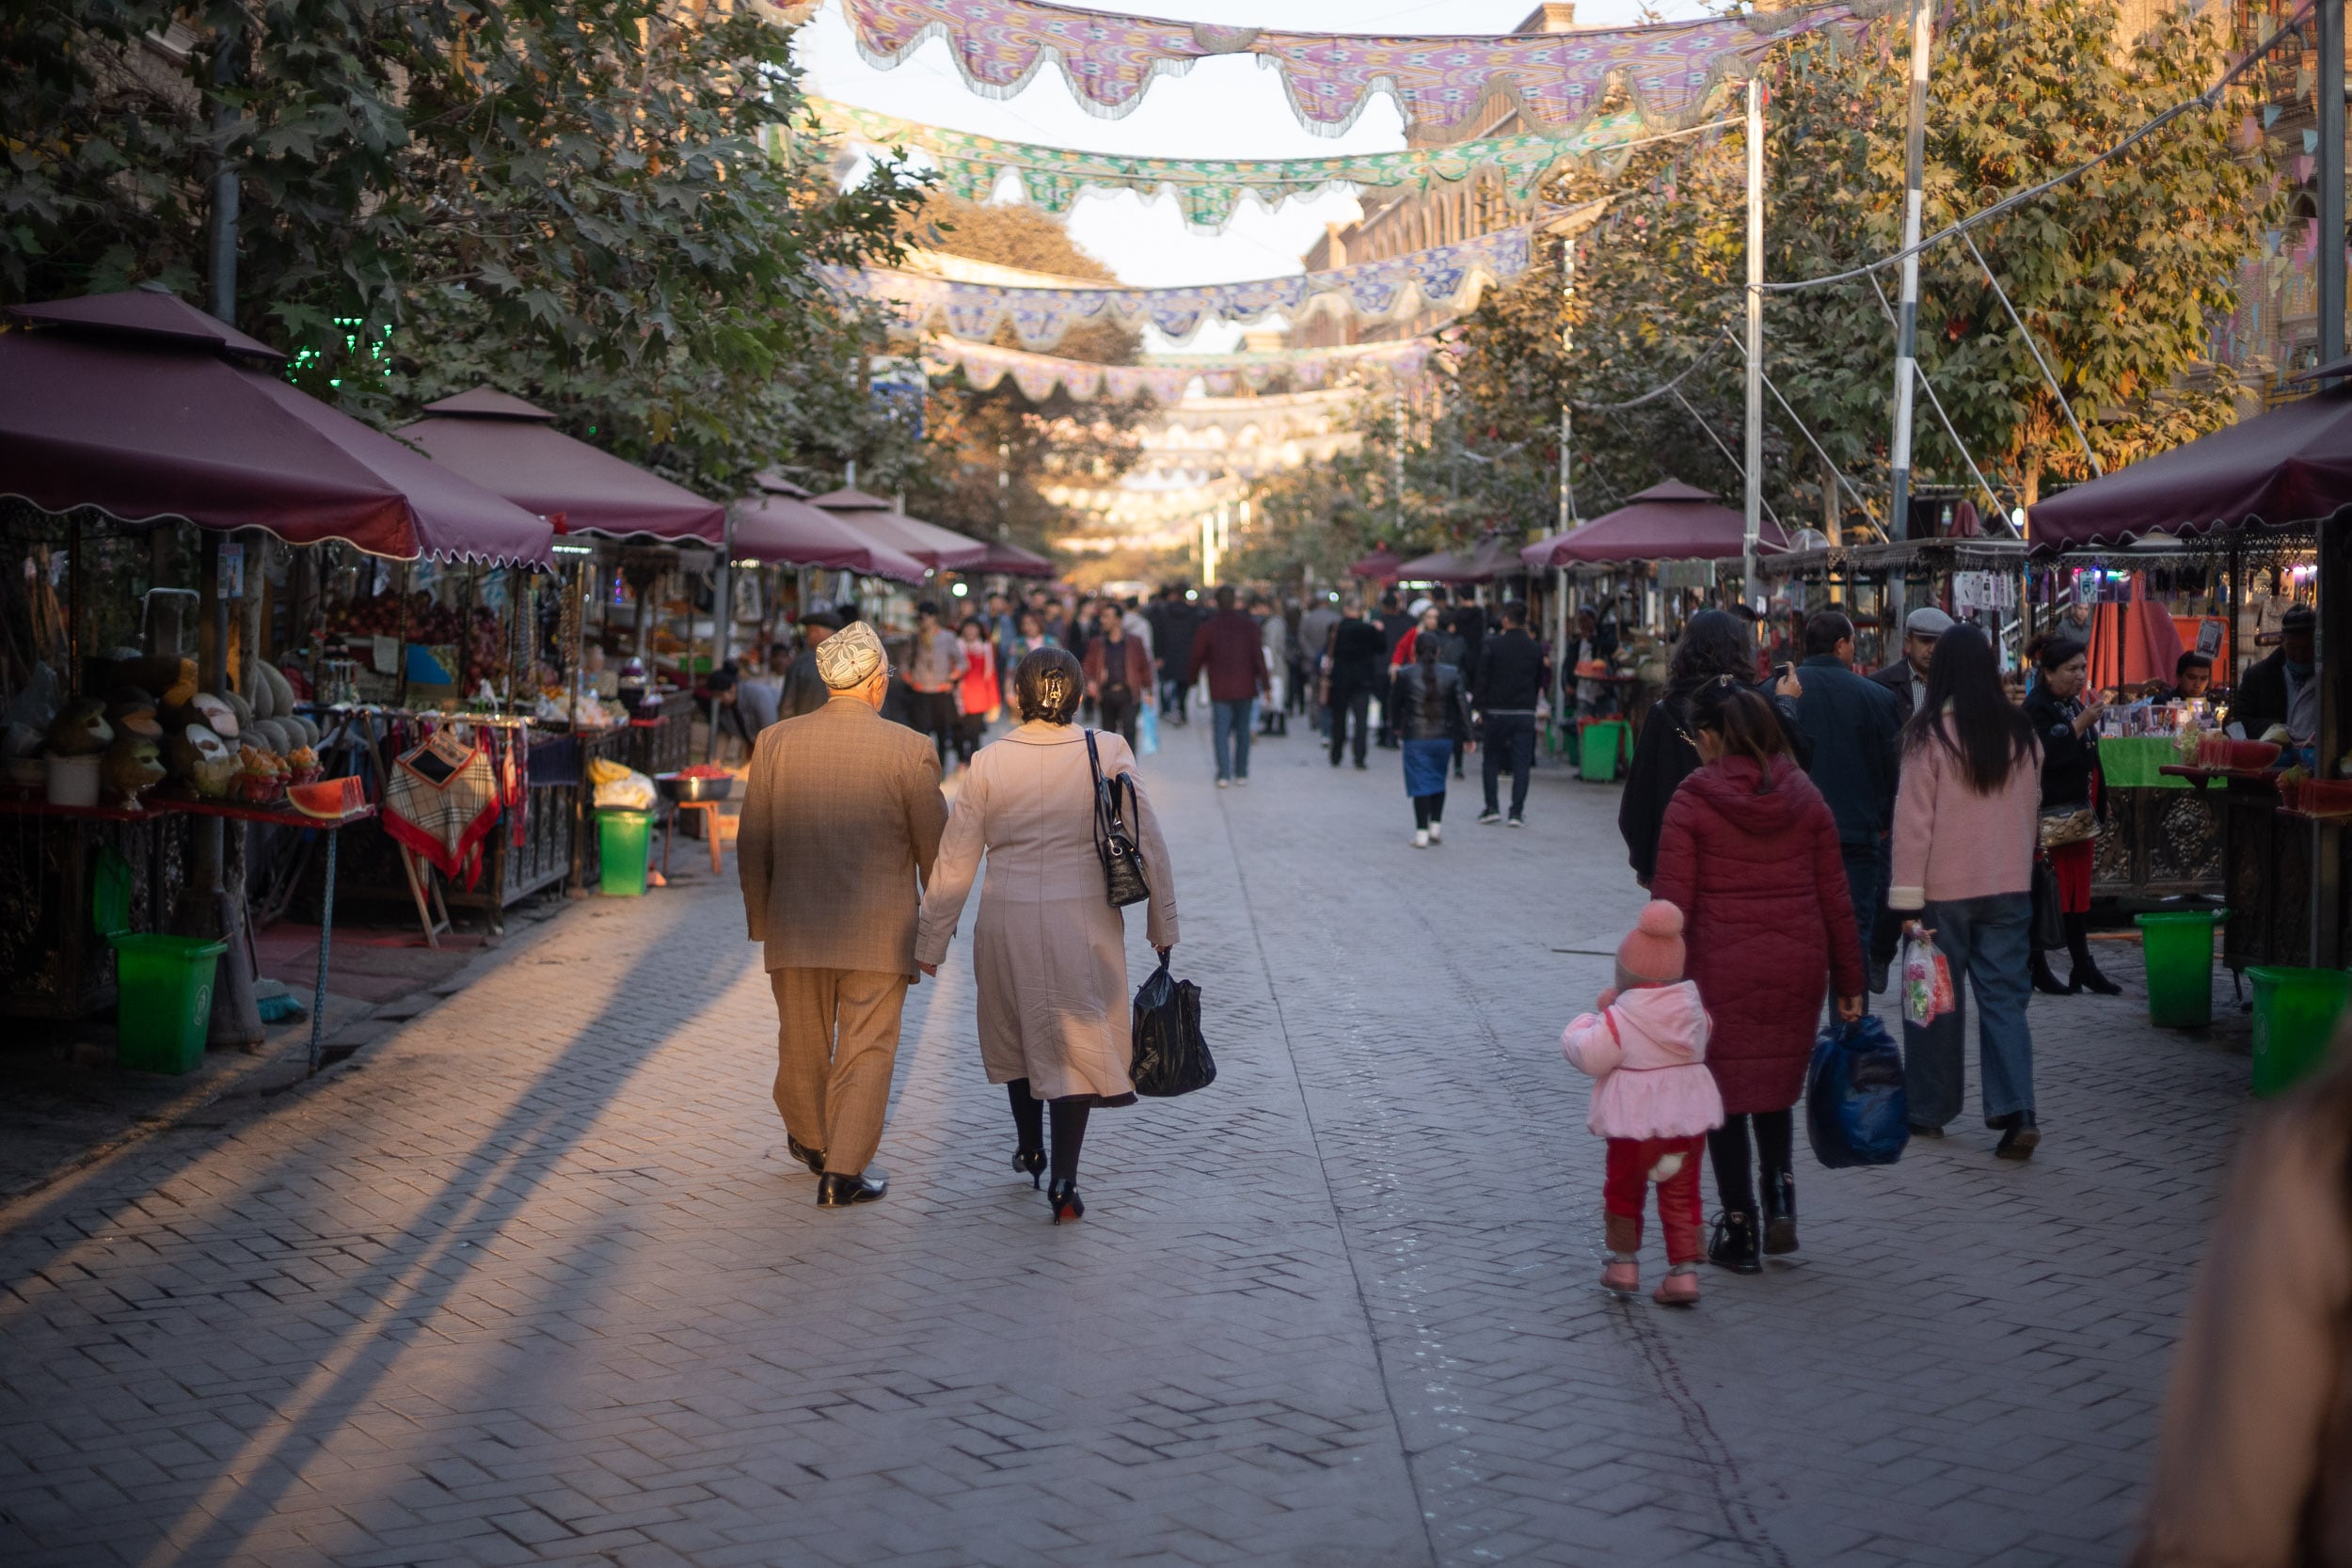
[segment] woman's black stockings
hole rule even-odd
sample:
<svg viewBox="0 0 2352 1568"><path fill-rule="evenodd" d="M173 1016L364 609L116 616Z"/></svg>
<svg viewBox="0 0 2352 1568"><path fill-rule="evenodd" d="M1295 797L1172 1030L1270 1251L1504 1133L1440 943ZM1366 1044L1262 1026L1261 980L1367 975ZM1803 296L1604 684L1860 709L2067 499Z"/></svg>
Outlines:
<svg viewBox="0 0 2352 1568"><path fill-rule="evenodd" d="M1062 1101L1041 1101L1032 1097L1028 1081L1021 1078L1006 1085L1022 1150L1037 1149L1044 1146L1046 1114L1050 1106L1052 1137L1050 1173L1056 1180L1074 1180L1089 1119L1090 1105Z"/></svg>

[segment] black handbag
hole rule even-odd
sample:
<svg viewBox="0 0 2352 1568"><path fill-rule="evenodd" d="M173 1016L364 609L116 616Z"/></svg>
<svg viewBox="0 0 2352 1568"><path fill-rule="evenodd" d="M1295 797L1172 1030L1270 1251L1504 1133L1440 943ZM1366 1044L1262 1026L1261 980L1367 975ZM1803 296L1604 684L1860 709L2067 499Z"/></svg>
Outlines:
<svg viewBox="0 0 2352 1568"><path fill-rule="evenodd" d="M1166 958L1136 992L1131 1018L1132 1054L1129 1076L1138 1096L1173 1098L1209 1085L1216 1076L1216 1064L1200 1029L1200 990L1193 982L1173 980Z"/></svg>
<svg viewBox="0 0 2352 1568"><path fill-rule="evenodd" d="M1096 847L1104 868L1107 901L1116 909L1147 900L1151 892L1139 850L1127 821L1136 815L1133 779L1123 774L1106 780L1102 772L1094 730L1086 731L1086 740L1094 787L1094 828Z"/></svg>

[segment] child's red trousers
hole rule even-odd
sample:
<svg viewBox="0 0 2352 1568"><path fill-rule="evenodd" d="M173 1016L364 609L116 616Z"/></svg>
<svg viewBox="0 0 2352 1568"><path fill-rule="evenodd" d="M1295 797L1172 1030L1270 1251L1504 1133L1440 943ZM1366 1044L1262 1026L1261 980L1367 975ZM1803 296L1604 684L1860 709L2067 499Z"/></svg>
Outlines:
<svg viewBox="0 0 2352 1568"><path fill-rule="evenodd" d="M1702 1259L1700 1166L1706 1141L1704 1134L1679 1138L1608 1140L1604 1196L1607 1245L1613 1252L1630 1254L1639 1251L1649 1176L1663 1157L1682 1154L1680 1169L1657 1185L1659 1212L1669 1264L1696 1262Z"/></svg>

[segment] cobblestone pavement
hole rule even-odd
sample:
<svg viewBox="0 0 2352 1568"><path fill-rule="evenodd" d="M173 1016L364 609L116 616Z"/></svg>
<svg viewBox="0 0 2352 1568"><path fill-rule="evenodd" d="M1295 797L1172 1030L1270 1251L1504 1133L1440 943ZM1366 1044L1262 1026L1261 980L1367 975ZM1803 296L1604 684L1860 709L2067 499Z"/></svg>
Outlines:
<svg viewBox="0 0 2352 1568"><path fill-rule="evenodd" d="M1525 832L1474 827L1475 782L1456 788L1446 844L1416 852L1392 753L1365 774L1328 768L1305 738L1261 744L1250 788L1213 791L1198 725L1148 766L1177 862L1185 934L1178 968L1203 983L1222 1075L1208 1093L1098 1116L1088 1148L1086 1222L1059 1228L1010 1168L1008 1117L978 1071L963 950L910 1003L879 1206L818 1212L810 1179L772 1158L771 1006L729 885L592 904L517 941L502 964L307 1090L120 1153L0 1213L0 1560L14 1564L891 1564L2085 1563L2122 1556L2184 1288L2243 1095L2244 1056L2145 1027L2138 997L2036 1001L2044 1146L2028 1166L2002 1164L1968 1121L1884 1171L1800 1171L1804 1252L1756 1279L1709 1274L1700 1311L1676 1315L1596 1291L1600 1154L1555 1037L1597 987L1636 901L1613 831L1614 792L1543 773Z"/></svg>

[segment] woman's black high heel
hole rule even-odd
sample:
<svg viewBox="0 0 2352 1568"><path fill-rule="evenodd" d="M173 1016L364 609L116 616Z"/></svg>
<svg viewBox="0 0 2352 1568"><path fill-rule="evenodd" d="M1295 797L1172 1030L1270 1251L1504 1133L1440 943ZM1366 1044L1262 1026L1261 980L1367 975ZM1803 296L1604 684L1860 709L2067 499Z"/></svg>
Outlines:
<svg viewBox="0 0 2352 1568"><path fill-rule="evenodd" d="M1074 1179L1057 1179L1047 1185L1047 1193L1054 1215L1054 1223L1058 1225L1066 1220L1074 1221L1082 1217L1086 1210L1075 1187Z"/></svg>
<svg viewBox="0 0 2352 1568"><path fill-rule="evenodd" d="M1034 1191L1038 1188L1040 1179L1047 1167L1048 1157L1044 1149L1017 1149L1012 1160L1013 1168L1018 1172L1030 1175Z"/></svg>

